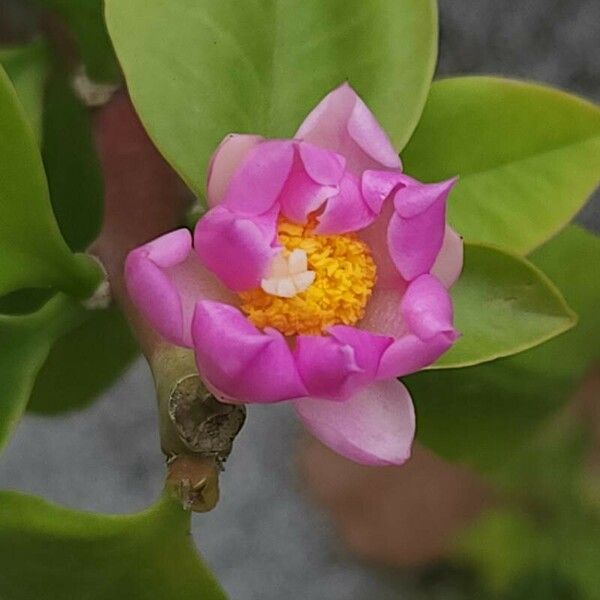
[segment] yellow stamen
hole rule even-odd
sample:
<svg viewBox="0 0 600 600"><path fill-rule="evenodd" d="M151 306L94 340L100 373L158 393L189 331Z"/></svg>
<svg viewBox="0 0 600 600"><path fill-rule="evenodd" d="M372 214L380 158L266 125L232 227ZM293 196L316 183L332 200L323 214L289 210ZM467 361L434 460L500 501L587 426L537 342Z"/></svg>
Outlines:
<svg viewBox="0 0 600 600"><path fill-rule="evenodd" d="M282 297L270 294L260 288L241 293L241 308L258 328L273 327L288 336L300 334L320 334L328 327L335 324L353 325L363 317L366 304L371 295L376 279L376 267L367 245L354 234L319 235L313 232L317 222L312 218L307 225L293 223L281 217L278 226L278 240L284 248L284 256L289 256L294 249L305 250L308 261L308 269L316 274L314 281L307 289L291 297Z"/></svg>

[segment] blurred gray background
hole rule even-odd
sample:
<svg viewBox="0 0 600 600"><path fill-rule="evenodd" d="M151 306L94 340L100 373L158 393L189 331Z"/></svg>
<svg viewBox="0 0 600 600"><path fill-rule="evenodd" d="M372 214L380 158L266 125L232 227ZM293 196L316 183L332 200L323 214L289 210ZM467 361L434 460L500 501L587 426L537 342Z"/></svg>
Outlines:
<svg viewBox="0 0 600 600"><path fill-rule="evenodd" d="M294 453L300 429L287 405L250 408L248 421L237 442L222 479L222 501L211 514L194 517L193 530L196 543L233 600L280 600L283 596L308 600L350 600L416 598L410 580L357 563L337 540L326 518L305 497L294 466ZM165 469L158 447L152 383L146 365L141 360L90 409L58 418L26 416L0 461L0 488L14 488L37 494L72 507L111 512L139 510L160 493ZM438 74L481 73L503 74L546 82L597 100L600 96L600 0L440 0L441 46ZM600 225L600 203L596 197L578 218L589 226ZM19 3L0 0L0 9L18 11Z"/></svg>

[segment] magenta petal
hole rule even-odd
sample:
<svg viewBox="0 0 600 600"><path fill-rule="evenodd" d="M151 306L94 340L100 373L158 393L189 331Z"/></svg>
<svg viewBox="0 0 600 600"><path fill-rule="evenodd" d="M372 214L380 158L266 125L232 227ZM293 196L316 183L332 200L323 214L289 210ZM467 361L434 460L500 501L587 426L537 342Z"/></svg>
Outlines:
<svg viewBox="0 0 600 600"><path fill-rule="evenodd" d="M415 279L408 287L401 301L400 312L407 332L398 338L387 348L382 357L377 376L382 379L402 376L419 370L431 364L452 346L458 335L452 324L453 316L451 299L444 285L433 276L427 274Z"/></svg>
<svg viewBox="0 0 600 600"><path fill-rule="evenodd" d="M377 267L377 288L392 289L403 289L405 284L404 280L399 273L389 253L389 247L387 239L387 232L391 217L394 213L394 206L390 197L383 205L380 213L371 225L362 230L358 233L359 237L369 246L373 258Z"/></svg>
<svg viewBox="0 0 600 600"><path fill-rule="evenodd" d="M452 346L454 339L447 335L439 335L427 341L422 340L414 334L407 334L391 344L382 357L376 378L385 380L391 377L401 377L418 371L432 364Z"/></svg>
<svg viewBox="0 0 600 600"><path fill-rule="evenodd" d="M430 271L441 248L445 230L446 201L455 179L437 184L420 184L403 187L396 192L394 199L395 211L389 223L387 238L391 257L402 277L409 281L420 275Z"/></svg>
<svg viewBox="0 0 600 600"><path fill-rule="evenodd" d="M328 334L339 343L348 345L353 348L356 362L363 372L361 384L363 384L373 378L377 372L380 360L383 354L393 341L393 338L388 335L379 335L354 327L342 325L338 325L328 328Z"/></svg>
<svg viewBox="0 0 600 600"><path fill-rule="evenodd" d="M226 302L235 300L231 295L210 272L205 269L191 250L191 236L188 230L180 229L163 236L130 252L125 263L125 277L129 296L139 310L156 331L169 341L178 345L191 347L191 321L194 302L205 298L222 300Z"/></svg>
<svg viewBox="0 0 600 600"><path fill-rule="evenodd" d="M298 143L292 169L280 196L281 210L284 215L294 222L307 223L309 214L319 209L325 201L338 195L340 182L344 174L345 159L334 152L306 143Z"/></svg>
<svg viewBox="0 0 600 600"><path fill-rule="evenodd" d="M227 398L246 403L271 403L305 396L307 392L300 378L290 349L282 334L272 329L265 329L264 333L255 328L237 308L214 302L199 302L194 313L192 332L198 370L212 388L221 391Z"/></svg>
<svg viewBox="0 0 600 600"><path fill-rule="evenodd" d="M400 187L416 183L416 181L399 171L366 170L362 175L361 180L361 190L365 201L373 212L379 213L385 200Z"/></svg>
<svg viewBox="0 0 600 600"><path fill-rule="evenodd" d="M308 429L322 442L336 452L360 464L379 466L403 464L410 456L415 430L415 413L409 393L402 383L393 379L374 383L358 392L344 402L337 402L313 398L304 398L294 402L297 412Z"/></svg>
<svg viewBox="0 0 600 600"><path fill-rule="evenodd" d="M357 324L360 329L382 335L392 336L394 338L401 337L407 333L407 328L400 311L400 307L402 298L406 284L398 289L390 288L382 288L377 286L368 302L363 319Z"/></svg>
<svg viewBox="0 0 600 600"><path fill-rule="evenodd" d="M447 335L453 339L455 332L452 324L453 318L453 310L450 296L443 284L432 275L426 274L414 280L408 287L402 299L401 306L401 312L404 320L411 332L416 334L420 339L426 341L438 335Z"/></svg>
<svg viewBox="0 0 600 600"><path fill-rule="evenodd" d="M348 171L343 178L339 186L339 192L328 200L324 211L318 218L318 225L315 229L316 233L323 234L346 233L363 229L371 224L377 216L364 201L360 192L358 178Z"/></svg>
<svg viewBox="0 0 600 600"><path fill-rule="evenodd" d="M230 211L222 206L212 209L197 222L194 235L194 247L202 263L220 279L231 290L238 292L258 287L276 251L276 223L278 206L273 207L269 212L259 216L245 217Z"/></svg>
<svg viewBox="0 0 600 600"><path fill-rule="evenodd" d="M346 162L344 157L336 153L308 143L298 143L297 147L301 161L308 176L316 183L327 186L337 185L344 174Z"/></svg>
<svg viewBox="0 0 600 600"><path fill-rule="evenodd" d="M207 179L207 197L209 206L213 207L220 203L225 194L232 176L249 151L251 149L264 139L260 136L244 134L228 134L223 140L217 148L212 157L209 164Z"/></svg>
<svg viewBox="0 0 600 600"><path fill-rule="evenodd" d="M309 213L318 210L326 200L338 193L338 180L331 173L329 179L330 183L326 185L316 181L308 174L305 165L297 152L295 156L292 168L281 194L280 198L281 212L289 219L298 223L307 223ZM327 166L321 166L320 176L322 180L327 180L326 173ZM334 160L330 160L329 165L338 164ZM317 149L322 153L330 153L326 150Z"/></svg>
<svg viewBox="0 0 600 600"><path fill-rule="evenodd" d="M183 312L180 296L173 282L161 267L147 254L139 247L128 255L125 265L125 275L128 293L133 302L153 328L169 341L179 345L184 345ZM187 230L181 230L186 232L189 239L187 243L191 250L191 237Z"/></svg>
<svg viewBox="0 0 600 600"><path fill-rule="evenodd" d="M295 352L294 352L299 372L309 394L332 400L342 400L347 398L353 390L352 379L365 372L357 363L354 350L350 345L340 343L336 340L327 336L306 336L302 335L297 338Z"/></svg>
<svg viewBox="0 0 600 600"><path fill-rule="evenodd" d="M297 132L295 137L337 152L346 158L348 168L358 174L366 169L384 167L401 169L401 162L389 139L369 109L348 84L344 83L326 96L307 117Z"/></svg>
<svg viewBox="0 0 600 600"><path fill-rule="evenodd" d="M394 149L389 139L365 103L357 96L356 101L348 122L348 131L352 139L361 147L363 151L377 162L388 168L400 169L402 166L400 158L398 154Z"/></svg>
<svg viewBox="0 0 600 600"><path fill-rule="evenodd" d="M392 338L372 334L352 327L342 326L335 326L328 329L330 336L299 336L296 343L295 356L299 371L308 391L311 396L333 400L344 400L373 380L377 372L380 359L384 351L392 342Z"/></svg>
<svg viewBox="0 0 600 600"><path fill-rule="evenodd" d="M463 265L463 240L448 224L445 229L445 234L442 247L431 270L431 274L437 277L444 285L448 289L454 284L460 275Z"/></svg>
<svg viewBox="0 0 600 600"><path fill-rule="evenodd" d="M231 178L221 205L238 214L248 216L260 215L270 210L278 198L291 171L294 157L294 143L290 141L271 140L257 144L250 149Z"/></svg>

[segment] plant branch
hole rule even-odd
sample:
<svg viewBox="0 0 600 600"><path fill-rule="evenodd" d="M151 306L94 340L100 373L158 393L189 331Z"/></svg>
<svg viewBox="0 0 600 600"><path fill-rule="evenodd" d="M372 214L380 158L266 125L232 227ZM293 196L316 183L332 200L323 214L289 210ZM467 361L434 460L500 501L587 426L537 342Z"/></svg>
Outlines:
<svg viewBox="0 0 600 600"><path fill-rule="evenodd" d="M104 216L101 234L88 251L100 259L107 271L113 296L128 320L152 369L157 391L162 449L168 459L169 469L167 486L178 495L185 507L200 511L211 510L218 498L218 471L230 452L233 439L241 427L245 417L244 408L220 404L207 391L198 375L192 351L169 344L148 325L128 298L123 271L125 259L130 250L178 226L183 222L189 202L189 192L152 144L137 117L129 99L124 92L118 92L106 105L94 113L94 134L104 176L105 192Z"/></svg>

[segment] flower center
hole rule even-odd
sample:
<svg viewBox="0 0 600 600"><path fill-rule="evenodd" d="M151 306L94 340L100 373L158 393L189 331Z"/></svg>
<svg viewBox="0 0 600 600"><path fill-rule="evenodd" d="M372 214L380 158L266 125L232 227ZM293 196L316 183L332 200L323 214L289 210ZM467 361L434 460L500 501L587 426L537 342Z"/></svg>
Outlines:
<svg viewBox="0 0 600 600"><path fill-rule="evenodd" d="M354 234L319 235L313 232L317 222L311 219L307 225L297 224L281 217L278 226L278 239L283 248L283 252L274 258L268 277L263 280L261 288L240 293L241 307L253 324L260 328L273 327L288 336L300 334L320 334L328 327L336 324L353 325L363 317L366 304L371 295L376 279L376 267L367 245Z"/></svg>

